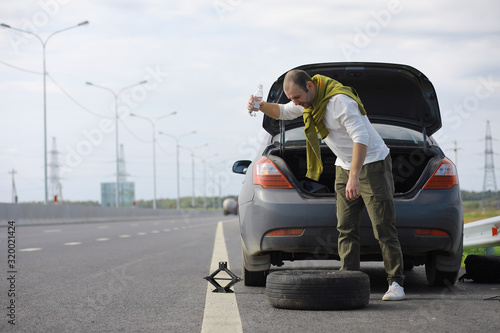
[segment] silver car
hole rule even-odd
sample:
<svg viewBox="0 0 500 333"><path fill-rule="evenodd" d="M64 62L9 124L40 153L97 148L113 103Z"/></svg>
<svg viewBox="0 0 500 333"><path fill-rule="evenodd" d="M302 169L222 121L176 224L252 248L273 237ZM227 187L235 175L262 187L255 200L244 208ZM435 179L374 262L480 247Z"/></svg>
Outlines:
<svg viewBox="0 0 500 333"><path fill-rule="evenodd" d="M415 266L424 265L428 282L432 285L455 284L461 263L463 244L463 211L456 167L444 154L432 136L442 125L437 97L433 86L426 76L416 69L405 65L378 63L322 63L297 67L311 75L320 74L328 76L356 89L366 109L370 120L391 150L395 188L396 225L404 257L405 270L410 270ZM282 266L284 261L338 259L336 201L334 186L336 157L324 143L320 142L324 170L318 183L306 178L306 143L302 117L289 121L277 120L264 115L263 126L267 134L254 161L237 161L233 166L233 172L246 175L238 199L243 258L244 283L248 286L264 286L271 265ZM369 217L365 214L360 226L361 261L382 261L381 251L378 242L374 237ZM283 91L284 74L273 83L266 102L279 103L289 102Z"/></svg>

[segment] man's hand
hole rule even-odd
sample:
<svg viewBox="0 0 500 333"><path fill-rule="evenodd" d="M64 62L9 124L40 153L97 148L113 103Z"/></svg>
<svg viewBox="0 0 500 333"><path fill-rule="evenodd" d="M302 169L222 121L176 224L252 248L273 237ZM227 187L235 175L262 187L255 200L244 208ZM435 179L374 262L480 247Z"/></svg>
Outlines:
<svg viewBox="0 0 500 333"><path fill-rule="evenodd" d="M249 102L248 100L247 108L249 112L253 111L255 112L260 111L271 117L276 119L279 118L280 114L280 108L278 104L274 103L269 103L262 100L259 103L259 110L255 110L254 107L254 96L250 94Z"/></svg>
<svg viewBox="0 0 500 333"><path fill-rule="evenodd" d="M250 95L249 101L248 102L247 109L250 111L259 111L254 108L254 101L255 103L253 95ZM263 102L264 101L260 101L259 104L259 110L261 106L262 106Z"/></svg>
<svg viewBox="0 0 500 333"><path fill-rule="evenodd" d="M352 201L356 200L360 195L360 187L359 178L356 176L351 176L350 174L348 181L346 185L346 196L347 200Z"/></svg>
<svg viewBox="0 0 500 333"><path fill-rule="evenodd" d="M359 174L362 168L367 152L367 146L363 144L355 142L353 145L353 156L349 173L349 177L348 181L346 185L346 196L347 200L352 201L357 199L360 195L360 189Z"/></svg>

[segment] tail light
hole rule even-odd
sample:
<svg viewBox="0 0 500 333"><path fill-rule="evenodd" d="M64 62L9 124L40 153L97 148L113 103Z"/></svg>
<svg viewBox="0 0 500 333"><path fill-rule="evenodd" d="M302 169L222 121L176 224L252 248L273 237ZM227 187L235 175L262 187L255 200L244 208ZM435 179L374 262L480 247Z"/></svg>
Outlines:
<svg viewBox="0 0 500 333"><path fill-rule="evenodd" d="M445 236L449 236L449 234L447 232L439 230L433 229L414 229L415 234L419 236L439 236L443 237Z"/></svg>
<svg viewBox="0 0 500 333"><path fill-rule="evenodd" d="M445 158L424 186L423 189L449 189L455 185L458 185L458 178L457 171L455 166L449 159Z"/></svg>
<svg viewBox="0 0 500 333"><path fill-rule="evenodd" d="M270 159L263 157L256 164L253 169L253 184L262 186L263 188L276 189L289 189L293 188L291 184Z"/></svg>
<svg viewBox="0 0 500 333"><path fill-rule="evenodd" d="M279 230L274 230L270 232L269 232L264 236L268 237L285 236L300 236L303 234L304 230L305 229L277 229Z"/></svg>

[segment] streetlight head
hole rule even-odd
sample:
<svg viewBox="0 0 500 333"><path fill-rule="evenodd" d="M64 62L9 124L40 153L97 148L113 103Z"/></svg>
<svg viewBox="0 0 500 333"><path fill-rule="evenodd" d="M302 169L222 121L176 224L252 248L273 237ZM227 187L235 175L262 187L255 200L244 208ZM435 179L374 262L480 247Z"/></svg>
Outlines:
<svg viewBox="0 0 500 333"><path fill-rule="evenodd" d="M91 85L92 87L93 83L87 81L86 84L87 85Z"/></svg>
<svg viewBox="0 0 500 333"><path fill-rule="evenodd" d="M133 113L130 113L129 116L137 116Z"/></svg>
<svg viewBox="0 0 500 333"><path fill-rule="evenodd" d="M175 111L170 114L172 115L176 115L177 113L177 111Z"/></svg>
<svg viewBox="0 0 500 333"><path fill-rule="evenodd" d="M11 28L9 25L2 23L0 25L1 26L5 28Z"/></svg>
<svg viewBox="0 0 500 333"><path fill-rule="evenodd" d="M89 21L84 21L80 23L76 26L80 26L87 25L89 24Z"/></svg>
<svg viewBox="0 0 500 333"><path fill-rule="evenodd" d="M143 84L147 83L147 80L142 80L144 81L139 82L139 84Z"/></svg>

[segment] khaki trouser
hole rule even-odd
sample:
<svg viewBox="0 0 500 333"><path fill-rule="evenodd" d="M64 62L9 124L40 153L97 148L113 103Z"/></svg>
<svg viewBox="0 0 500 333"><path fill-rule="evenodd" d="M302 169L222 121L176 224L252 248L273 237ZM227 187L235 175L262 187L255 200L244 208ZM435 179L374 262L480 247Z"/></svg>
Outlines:
<svg viewBox="0 0 500 333"><path fill-rule="evenodd" d="M371 221L375 238L379 241L386 271L388 275L387 279L390 284L394 281L402 285L404 281L403 266L403 257L395 226L395 212L393 200L394 186L392 174L392 162L389 154L385 160L367 164L362 167L359 178L361 196L353 201L347 201L345 194L349 171L337 166L335 186L337 201L336 205L338 222L337 227L339 233L338 244L338 249L342 265L340 270L360 270L359 226L365 206Z"/></svg>

